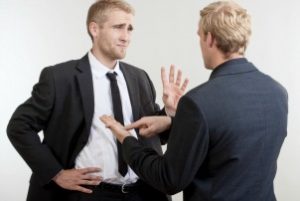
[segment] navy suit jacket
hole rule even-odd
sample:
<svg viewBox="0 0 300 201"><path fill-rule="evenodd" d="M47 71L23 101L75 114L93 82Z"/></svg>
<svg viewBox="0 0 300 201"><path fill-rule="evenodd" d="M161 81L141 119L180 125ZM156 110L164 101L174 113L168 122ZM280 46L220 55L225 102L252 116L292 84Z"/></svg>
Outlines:
<svg viewBox="0 0 300 201"><path fill-rule="evenodd" d="M212 73L209 81L195 88L182 97L179 103L176 115L173 121L166 152L163 156L159 156L151 149L143 147L132 137L126 137L123 144L125 158L136 173L151 185L166 193L173 194L183 190L184 201L272 201L276 200L273 187L273 182L276 172L276 163L283 141L287 134L287 119L288 107L286 90L278 83L268 76L262 73L245 59L241 58L228 61L217 67Z"/></svg>

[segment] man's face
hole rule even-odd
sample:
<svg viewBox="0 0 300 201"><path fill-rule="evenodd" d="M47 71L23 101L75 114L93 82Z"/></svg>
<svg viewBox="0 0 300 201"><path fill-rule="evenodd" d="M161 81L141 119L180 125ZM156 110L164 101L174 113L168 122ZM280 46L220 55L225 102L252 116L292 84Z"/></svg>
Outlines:
<svg viewBox="0 0 300 201"><path fill-rule="evenodd" d="M133 15L118 9L114 9L107 12L107 19L102 25L98 25L99 27L98 31L94 36L94 46L97 50L104 58L112 61L124 58L126 54L126 50L130 42L131 37L131 33L133 29L132 23Z"/></svg>

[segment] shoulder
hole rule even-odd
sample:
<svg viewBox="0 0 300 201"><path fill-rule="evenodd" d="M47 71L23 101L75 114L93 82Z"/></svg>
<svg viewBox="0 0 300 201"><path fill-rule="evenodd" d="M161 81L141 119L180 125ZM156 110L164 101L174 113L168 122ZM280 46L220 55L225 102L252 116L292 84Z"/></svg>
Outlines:
<svg viewBox="0 0 300 201"><path fill-rule="evenodd" d="M126 78L132 78L138 81L139 85L149 85L150 82L150 85L153 85L151 80L147 72L144 70L140 68L124 62L120 62L120 68Z"/></svg>
<svg viewBox="0 0 300 201"><path fill-rule="evenodd" d="M211 89L215 87L214 86L215 84L211 81L207 81L202 84L195 87L188 92L187 92L186 96L191 98L193 99L197 99L203 97L207 97L212 92Z"/></svg>
<svg viewBox="0 0 300 201"><path fill-rule="evenodd" d="M60 63L47 67L48 69L54 73L61 73L74 71L80 60L70 60L68 61L67 61Z"/></svg>
<svg viewBox="0 0 300 201"><path fill-rule="evenodd" d="M70 60L63 62L50 66L43 68L40 75L40 80L47 80L53 82L57 85L61 87L66 85L66 83L75 83L73 82L77 79L74 78L81 73L78 67L79 66L90 69L89 63L85 60L85 56L81 59L74 60Z"/></svg>
<svg viewBox="0 0 300 201"><path fill-rule="evenodd" d="M209 95L209 88L208 90L210 84L207 82L206 82L202 84L197 86L186 93L180 100L186 104L193 105L198 108L200 108L203 103L205 102Z"/></svg>
<svg viewBox="0 0 300 201"><path fill-rule="evenodd" d="M123 72L126 71L126 73L129 73L133 75L143 75L148 76L145 70L142 69L131 64L124 62L120 62L120 67Z"/></svg>
<svg viewBox="0 0 300 201"><path fill-rule="evenodd" d="M52 66L45 67L42 71L42 72L46 71L50 73L52 73L55 78L65 78L72 77L77 74L81 71L86 68L90 71L90 67L87 55L85 55L85 56L79 59L70 60L52 65Z"/></svg>
<svg viewBox="0 0 300 201"><path fill-rule="evenodd" d="M271 76L261 72L261 79L265 80L264 81L264 84L268 89L278 93L286 94L287 96L287 91L283 85L279 82L273 78Z"/></svg>

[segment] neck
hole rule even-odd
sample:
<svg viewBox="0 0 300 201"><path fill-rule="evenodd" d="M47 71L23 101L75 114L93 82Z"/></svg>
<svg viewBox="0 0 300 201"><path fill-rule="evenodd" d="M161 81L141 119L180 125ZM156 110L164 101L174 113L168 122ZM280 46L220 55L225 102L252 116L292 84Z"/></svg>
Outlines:
<svg viewBox="0 0 300 201"><path fill-rule="evenodd" d="M104 65L110 69L114 69L115 66L117 62L118 61L110 58L109 58L101 53L101 52L97 50L98 49L93 47L91 50L91 51L98 61L99 61Z"/></svg>

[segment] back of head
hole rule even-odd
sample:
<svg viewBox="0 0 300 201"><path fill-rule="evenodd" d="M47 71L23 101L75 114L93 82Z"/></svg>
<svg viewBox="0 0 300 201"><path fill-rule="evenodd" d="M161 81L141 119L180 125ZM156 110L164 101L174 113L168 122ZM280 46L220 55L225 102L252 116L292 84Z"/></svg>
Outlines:
<svg viewBox="0 0 300 201"><path fill-rule="evenodd" d="M219 1L210 4L200 11L201 20L200 21L200 25L201 29L206 36L209 31L216 41L218 49L224 53L225 55L229 55L233 53L237 53L243 56L247 47L251 33L251 20L249 15L246 9L244 9L240 6L232 1Z"/></svg>
<svg viewBox="0 0 300 201"><path fill-rule="evenodd" d="M122 0L97 0L95 3L90 6L87 17L86 23L88 32L91 38L93 38L92 37L88 28L90 23L93 22L98 23L96 24L101 25L107 20L107 16L110 11L116 9L121 10L127 13L134 14L134 10L132 6L126 2Z"/></svg>

